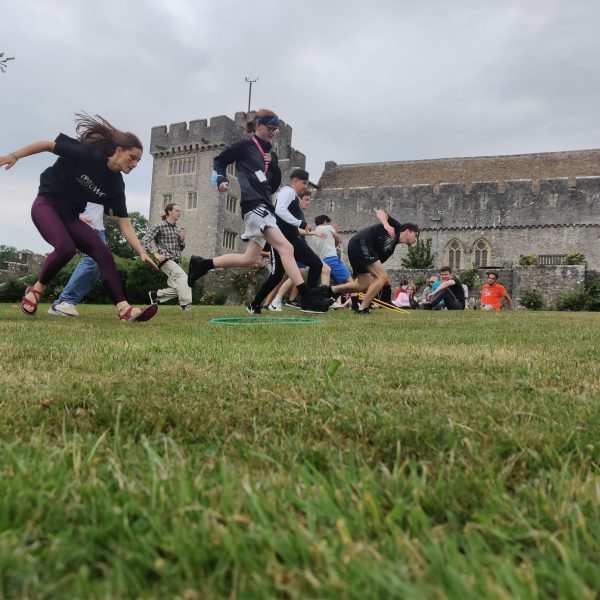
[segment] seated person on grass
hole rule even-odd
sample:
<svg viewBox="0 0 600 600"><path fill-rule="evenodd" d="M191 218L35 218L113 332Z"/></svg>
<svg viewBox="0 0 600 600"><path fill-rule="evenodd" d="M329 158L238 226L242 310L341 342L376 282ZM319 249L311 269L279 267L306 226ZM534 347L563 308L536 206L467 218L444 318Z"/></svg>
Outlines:
<svg viewBox="0 0 600 600"><path fill-rule="evenodd" d="M423 308L428 309L436 308L442 301L448 310L465 310L465 292L462 283L458 277L452 274L452 269L448 266L444 266L439 271L441 283L435 290L429 294L428 302L423 305Z"/></svg>

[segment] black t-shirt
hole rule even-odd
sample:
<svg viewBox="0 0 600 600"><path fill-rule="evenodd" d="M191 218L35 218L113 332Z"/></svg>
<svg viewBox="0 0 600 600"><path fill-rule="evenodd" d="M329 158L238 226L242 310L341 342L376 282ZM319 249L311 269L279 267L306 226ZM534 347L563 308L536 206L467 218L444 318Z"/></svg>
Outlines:
<svg viewBox="0 0 600 600"><path fill-rule="evenodd" d="M464 309L466 301L465 298L465 294L464 289L460 280L457 276L454 275L451 277L456 283L448 288L453 294L456 298L461 304Z"/></svg>
<svg viewBox="0 0 600 600"><path fill-rule="evenodd" d="M390 236L382 224L373 225L360 231L354 235L351 241L357 240L365 240L377 255L382 264L392 255L399 242L401 224L392 217L388 216L388 222L395 232L393 236Z"/></svg>
<svg viewBox="0 0 600 600"><path fill-rule="evenodd" d="M52 196L58 212L63 216L74 217L84 211L87 203L91 202L104 205L105 214L121 217L128 217L125 195L125 186L121 172L112 172L107 165L107 156L93 145L76 140L61 133L56 139L54 153L59 156L58 160L41 174L40 179L39 194Z"/></svg>

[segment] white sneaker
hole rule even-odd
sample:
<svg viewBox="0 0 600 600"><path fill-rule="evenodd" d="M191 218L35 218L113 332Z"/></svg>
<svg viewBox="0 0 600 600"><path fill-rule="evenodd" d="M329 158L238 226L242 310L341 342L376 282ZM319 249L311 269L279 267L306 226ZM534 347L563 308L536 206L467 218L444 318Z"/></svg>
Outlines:
<svg viewBox="0 0 600 600"><path fill-rule="evenodd" d="M281 305L275 305L272 303L271 302L268 306L268 310L270 311L277 312L282 312L282 308Z"/></svg>
<svg viewBox="0 0 600 600"><path fill-rule="evenodd" d="M78 317L79 314L74 305L67 302L62 302L52 307L54 308L55 313L48 313L51 314L60 313L60 316L65 316Z"/></svg>

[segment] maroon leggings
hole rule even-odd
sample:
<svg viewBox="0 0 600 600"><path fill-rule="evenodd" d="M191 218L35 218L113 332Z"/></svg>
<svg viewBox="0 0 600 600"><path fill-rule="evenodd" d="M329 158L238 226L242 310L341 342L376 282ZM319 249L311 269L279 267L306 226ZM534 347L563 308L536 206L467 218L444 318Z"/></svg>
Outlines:
<svg viewBox="0 0 600 600"><path fill-rule="evenodd" d="M112 254L92 228L78 218L67 218L59 215L50 197L38 195L32 206L31 213L33 222L44 239L55 248L47 257L43 263L39 277L40 284L48 284L79 250L92 257L99 266L101 279L112 301L116 304L126 300L120 280L117 272Z"/></svg>

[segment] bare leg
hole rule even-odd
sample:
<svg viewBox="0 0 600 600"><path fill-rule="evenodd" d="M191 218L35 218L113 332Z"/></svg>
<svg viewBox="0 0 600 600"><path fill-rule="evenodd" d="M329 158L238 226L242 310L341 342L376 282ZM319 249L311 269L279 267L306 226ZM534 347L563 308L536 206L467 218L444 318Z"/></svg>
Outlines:
<svg viewBox="0 0 600 600"><path fill-rule="evenodd" d="M298 295L298 288L290 282L284 293L288 294L290 301L295 301ZM300 268L300 272L304 280L306 278L307 270L306 268Z"/></svg>
<svg viewBox="0 0 600 600"><path fill-rule="evenodd" d="M246 250L244 254L235 253L227 254L213 258L213 263L215 268L245 268L255 267L257 262L260 260L262 248L260 246L255 240L249 240Z"/></svg>
<svg viewBox="0 0 600 600"><path fill-rule="evenodd" d="M40 297L43 293L47 286L46 284L42 284L39 280L31 287L39 293L39 296L31 292L26 293L25 296L34 306L33 306L27 304L23 305L28 307L23 309L30 313L34 313L36 309Z"/></svg>
<svg viewBox="0 0 600 600"><path fill-rule="evenodd" d="M369 307L373 299L389 281L388 274L380 261L376 261L367 266L372 276L372 281L365 293L364 297L359 308L361 310Z"/></svg>
<svg viewBox="0 0 600 600"><path fill-rule="evenodd" d="M332 291L337 294L344 293L349 293L366 292L372 281L372 277L370 273L362 273L355 279L339 285L332 286Z"/></svg>
<svg viewBox="0 0 600 600"><path fill-rule="evenodd" d="M264 230L263 234L266 240L279 252L282 263L286 273L295 286L305 283L294 258L293 247L285 237L279 228L270 227Z"/></svg>

